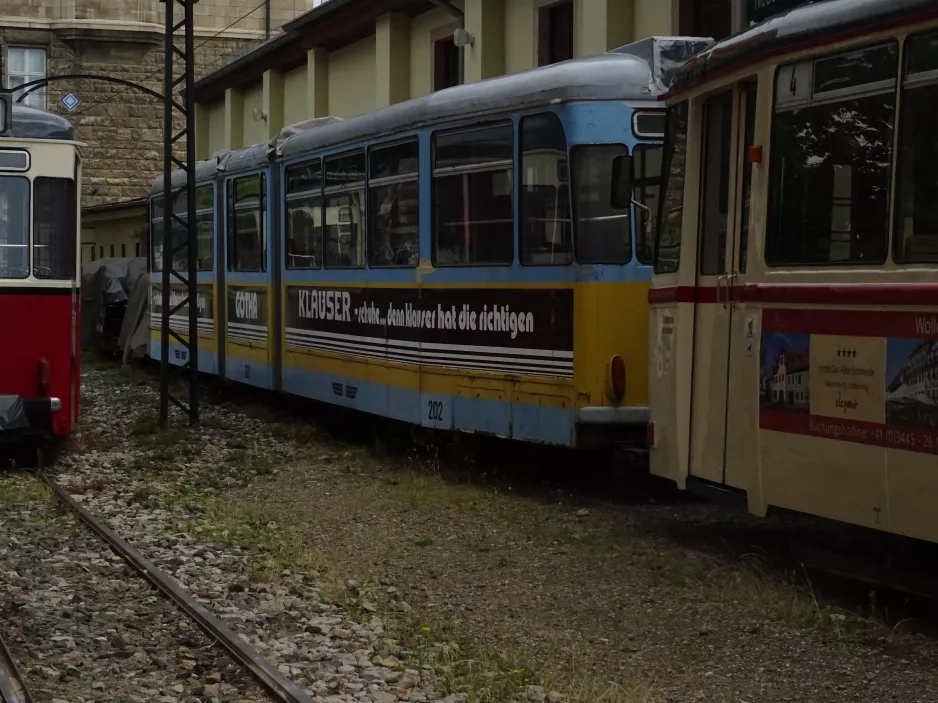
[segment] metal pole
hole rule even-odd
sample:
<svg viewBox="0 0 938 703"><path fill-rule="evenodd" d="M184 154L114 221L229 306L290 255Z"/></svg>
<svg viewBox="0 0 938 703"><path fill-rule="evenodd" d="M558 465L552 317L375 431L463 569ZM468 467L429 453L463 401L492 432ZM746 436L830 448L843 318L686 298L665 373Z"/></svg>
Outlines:
<svg viewBox="0 0 938 703"><path fill-rule="evenodd" d="M161 290L162 295L160 377L160 399L158 423L161 428L166 428L168 421L170 373L169 355L171 294L171 274L173 246L172 238L173 210L172 186L173 146L173 106L172 102L173 86L174 32L173 9L176 0L164 1L165 13L164 58L164 107L163 200L163 236Z"/></svg>
<svg viewBox="0 0 938 703"><path fill-rule="evenodd" d="M185 20L184 35L186 60L185 71L186 144L188 251L189 343L190 384L189 401L189 423L191 427L197 427L199 423L199 395L198 284L198 231L196 219L196 164L194 72L194 4L196 0L180 0L184 5Z"/></svg>

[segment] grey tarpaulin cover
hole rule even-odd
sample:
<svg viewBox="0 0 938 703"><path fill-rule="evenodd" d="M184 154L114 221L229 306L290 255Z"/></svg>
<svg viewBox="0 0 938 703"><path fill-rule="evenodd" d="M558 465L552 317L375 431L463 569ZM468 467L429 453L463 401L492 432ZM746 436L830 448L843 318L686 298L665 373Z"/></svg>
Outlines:
<svg viewBox="0 0 938 703"><path fill-rule="evenodd" d="M114 350L120 328L120 320L123 316L123 310L129 298L131 284L141 273L146 271L146 259L142 257L136 258L104 259L84 264L82 268L81 292L82 304L81 318L82 334L82 346L104 350Z"/></svg>
<svg viewBox="0 0 938 703"><path fill-rule="evenodd" d="M17 395L0 395L0 431L7 431L25 428L29 426L29 424L22 398Z"/></svg>
<svg viewBox="0 0 938 703"><path fill-rule="evenodd" d="M118 345L121 351L123 361L127 362L130 358L140 358L146 355L149 337L149 323L148 304L149 278L146 267L142 266L137 273L129 282L129 296L118 340Z"/></svg>

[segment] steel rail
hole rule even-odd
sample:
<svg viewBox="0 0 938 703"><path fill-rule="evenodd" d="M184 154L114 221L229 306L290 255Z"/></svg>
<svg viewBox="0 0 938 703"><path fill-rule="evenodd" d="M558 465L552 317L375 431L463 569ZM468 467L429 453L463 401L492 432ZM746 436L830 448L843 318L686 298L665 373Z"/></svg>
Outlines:
<svg viewBox="0 0 938 703"><path fill-rule="evenodd" d="M0 699L5 703L33 703L33 699L26 685L25 680L18 668L5 642L0 636Z"/></svg>
<svg viewBox="0 0 938 703"><path fill-rule="evenodd" d="M38 474L55 495L135 570L175 604L213 638L270 693L279 701L286 703L313 703L312 699L301 690L214 615L198 603L171 578L151 563L140 553L74 500L68 492L44 472Z"/></svg>

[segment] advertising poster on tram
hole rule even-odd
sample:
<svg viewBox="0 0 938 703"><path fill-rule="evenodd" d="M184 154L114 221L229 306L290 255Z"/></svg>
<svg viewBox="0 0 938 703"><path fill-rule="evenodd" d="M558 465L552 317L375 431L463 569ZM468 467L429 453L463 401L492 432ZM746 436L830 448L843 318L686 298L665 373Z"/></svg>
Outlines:
<svg viewBox="0 0 938 703"><path fill-rule="evenodd" d="M938 319L928 315L866 312L765 310L761 340L760 363L760 428L917 452L938 454Z"/></svg>
<svg viewBox="0 0 938 703"><path fill-rule="evenodd" d="M534 374L573 378L573 291L568 289L533 290L511 289L321 288L289 285L286 297L286 345L298 350L321 351L424 365L457 367L506 373Z"/></svg>

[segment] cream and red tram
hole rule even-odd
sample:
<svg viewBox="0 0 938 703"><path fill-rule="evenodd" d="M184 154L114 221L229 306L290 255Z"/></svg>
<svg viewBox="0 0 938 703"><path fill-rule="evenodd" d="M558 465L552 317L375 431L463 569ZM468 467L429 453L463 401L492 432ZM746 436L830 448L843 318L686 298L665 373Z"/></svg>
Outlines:
<svg viewBox="0 0 938 703"><path fill-rule="evenodd" d="M650 320L650 470L687 488L736 492L758 516L775 507L931 541L938 540L938 349L938 154L934 113L938 100L938 4L933 0L827 0L788 11L714 45L684 66L670 89L665 174L667 186L659 214Z"/></svg>
<svg viewBox="0 0 938 703"><path fill-rule="evenodd" d="M51 113L10 102L9 95L0 95L0 327L4 336L0 349L0 439L19 438L24 435L69 436L77 419L80 385L79 272L78 268L79 192L81 162L79 145L73 140L73 128L67 121Z"/></svg>

